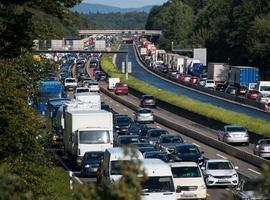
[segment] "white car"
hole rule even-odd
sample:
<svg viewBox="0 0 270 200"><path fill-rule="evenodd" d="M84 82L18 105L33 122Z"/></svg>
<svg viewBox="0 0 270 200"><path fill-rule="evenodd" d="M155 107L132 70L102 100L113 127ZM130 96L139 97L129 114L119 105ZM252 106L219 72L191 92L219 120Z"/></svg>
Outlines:
<svg viewBox="0 0 270 200"><path fill-rule="evenodd" d="M204 166L201 168L203 172L205 179L206 185L209 186L237 186L239 182L239 178L238 174L236 170L239 167L234 167L232 163L228 160L222 159L211 159L206 161Z"/></svg>
<svg viewBox="0 0 270 200"><path fill-rule="evenodd" d="M100 92L100 88L98 82L91 82L93 83L89 83L88 85L90 92Z"/></svg>
<svg viewBox="0 0 270 200"><path fill-rule="evenodd" d="M134 111L134 121L140 123L154 123L154 116L152 110L147 108L143 108L139 107L135 113Z"/></svg>
<svg viewBox="0 0 270 200"><path fill-rule="evenodd" d="M246 128L240 125L228 125L224 126L223 130L219 131L218 135L218 139L221 141L228 143L239 143L247 145L249 145L249 136Z"/></svg>
<svg viewBox="0 0 270 200"><path fill-rule="evenodd" d="M170 163L171 170L173 175L173 179L176 190L176 193L177 199L206 199L207 197L207 189L205 184L203 175L201 170L197 163L193 162L177 162L173 163Z"/></svg>
<svg viewBox="0 0 270 200"><path fill-rule="evenodd" d="M215 84L214 80L207 79L205 82L204 88L205 87L210 89L214 89L215 88Z"/></svg>
<svg viewBox="0 0 270 200"><path fill-rule="evenodd" d="M77 86L77 82L75 78L69 77L70 78L66 78L64 81L64 84L65 90L74 90Z"/></svg>

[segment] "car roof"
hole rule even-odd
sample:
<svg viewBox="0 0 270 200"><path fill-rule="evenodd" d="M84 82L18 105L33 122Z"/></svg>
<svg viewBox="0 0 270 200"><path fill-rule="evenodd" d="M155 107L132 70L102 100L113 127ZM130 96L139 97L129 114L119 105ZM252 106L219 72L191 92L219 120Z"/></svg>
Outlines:
<svg viewBox="0 0 270 200"><path fill-rule="evenodd" d="M181 143L180 144L176 144L175 146L176 148L179 147L196 147L197 149L197 146L193 144Z"/></svg>
<svg viewBox="0 0 270 200"><path fill-rule="evenodd" d="M237 127L246 128L244 126L235 124L231 124L233 125L225 125L224 128Z"/></svg>
<svg viewBox="0 0 270 200"><path fill-rule="evenodd" d="M144 170L148 177L155 176L171 176L172 174L171 170L168 164L167 164L163 161L159 159L143 159L142 162L142 166Z"/></svg>
<svg viewBox="0 0 270 200"><path fill-rule="evenodd" d="M125 147L126 148L118 147L114 147L112 148L107 148L105 151L105 155L106 153L106 152L110 154L110 160L129 160L131 158L129 154L127 155L125 155L125 152L130 153L136 152L136 153L138 157L138 159L143 159L142 153L139 150L135 148L131 148Z"/></svg>
<svg viewBox="0 0 270 200"><path fill-rule="evenodd" d="M175 162L174 163L170 163L168 164L172 167L198 167L198 164L195 162Z"/></svg>
<svg viewBox="0 0 270 200"><path fill-rule="evenodd" d="M170 134L161 135L161 138L166 137L177 137L175 136L180 137L181 137L179 134L175 133L168 133Z"/></svg>

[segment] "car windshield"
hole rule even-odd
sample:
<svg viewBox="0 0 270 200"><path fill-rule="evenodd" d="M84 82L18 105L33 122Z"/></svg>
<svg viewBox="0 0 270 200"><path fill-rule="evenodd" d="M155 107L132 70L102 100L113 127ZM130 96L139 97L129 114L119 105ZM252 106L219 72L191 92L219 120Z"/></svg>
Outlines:
<svg viewBox="0 0 270 200"><path fill-rule="evenodd" d="M151 130L149 136L152 137L160 137L162 135L168 133L164 130Z"/></svg>
<svg viewBox="0 0 270 200"><path fill-rule="evenodd" d="M140 114L146 114L151 113L151 110L146 109L143 109L138 111Z"/></svg>
<svg viewBox="0 0 270 200"><path fill-rule="evenodd" d="M227 131L230 132L244 132L247 130L243 127L227 127Z"/></svg>
<svg viewBox="0 0 270 200"><path fill-rule="evenodd" d="M138 143L139 142L138 137L121 137L120 139L119 137L120 144L127 144Z"/></svg>
<svg viewBox="0 0 270 200"><path fill-rule="evenodd" d="M128 160L117 160L115 161L111 161L111 175L122 175L122 170L123 166L127 166L134 163L132 162L134 161Z"/></svg>
<svg viewBox="0 0 270 200"><path fill-rule="evenodd" d="M199 150L194 146L185 146L181 147L176 147L176 151L178 155L179 154L186 155L186 154L191 155L195 155L199 154Z"/></svg>
<svg viewBox="0 0 270 200"><path fill-rule="evenodd" d="M76 93L80 93L89 92L89 89L87 88L83 89L78 89L77 88Z"/></svg>
<svg viewBox="0 0 270 200"><path fill-rule="evenodd" d="M115 86L120 87L127 87L127 84L123 83L117 83L117 85Z"/></svg>
<svg viewBox="0 0 270 200"><path fill-rule="evenodd" d="M198 168L199 167L194 167L191 166L187 167L172 167L171 170L174 178L190 178L201 177L201 174Z"/></svg>
<svg viewBox="0 0 270 200"><path fill-rule="evenodd" d="M169 158L168 157L165 153L151 153L147 154L146 152L145 158L156 158L161 160L165 162L169 162Z"/></svg>
<svg viewBox="0 0 270 200"><path fill-rule="evenodd" d="M82 144L102 144L109 143L110 141L109 132L107 131L80 131L79 134L79 143Z"/></svg>
<svg viewBox="0 0 270 200"><path fill-rule="evenodd" d="M183 141L181 137L173 136L175 137L163 137L161 141L161 143L182 143Z"/></svg>
<svg viewBox="0 0 270 200"><path fill-rule="evenodd" d="M120 117L116 119L118 125L119 124L130 124L132 122L130 118L126 117Z"/></svg>
<svg viewBox="0 0 270 200"><path fill-rule="evenodd" d="M270 144L270 140L264 140L263 139L262 144Z"/></svg>
<svg viewBox="0 0 270 200"><path fill-rule="evenodd" d="M148 100L153 100L154 99L153 96L144 96L143 99Z"/></svg>
<svg viewBox="0 0 270 200"><path fill-rule="evenodd" d="M233 169L233 167L231 163L229 162L209 162L207 166L209 170L226 170Z"/></svg>
<svg viewBox="0 0 270 200"><path fill-rule="evenodd" d="M210 81L208 80L205 82L210 83L214 83L214 81Z"/></svg>
<svg viewBox="0 0 270 200"><path fill-rule="evenodd" d="M261 86L260 89L260 91L270 91L270 86Z"/></svg>
<svg viewBox="0 0 270 200"><path fill-rule="evenodd" d="M149 177L145 180L142 183L143 192L146 193L164 192L173 192L175 191L173 182L172 177L168 176L163 176L165 177Z"/></svg>
<svg viewBox="0 0 270 200"><path fill-rule="evenodd" d="M77 81L74 79L66 79L65 82L68 83L75 83Z"/></svg>
<svg viewBox="0 0 270 200"><path fill-rule="evenodd" d="M105 152L89 152L91 153L86 153L86 159L87 161L94 160L99 160L103 159L104 153Z"/></svg>

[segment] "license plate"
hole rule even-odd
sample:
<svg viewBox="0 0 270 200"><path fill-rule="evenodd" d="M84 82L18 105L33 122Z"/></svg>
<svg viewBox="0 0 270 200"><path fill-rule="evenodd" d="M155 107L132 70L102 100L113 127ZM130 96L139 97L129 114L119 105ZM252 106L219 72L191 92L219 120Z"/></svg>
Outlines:
<svg viewBox="0 0 270 200"><path fill-rule="evenodd" d="M228 180L226 179L219 179L218 182L225 183L223 182L228 182Z"/></svg>
<svg viewBox="0 0 270 200"><path fill-rule="evenodd" d="M180 196L185 197L190 197L188 198L192 197L196 197L196 194L192 193L190 193L184 192L183 195Z"/></svg>

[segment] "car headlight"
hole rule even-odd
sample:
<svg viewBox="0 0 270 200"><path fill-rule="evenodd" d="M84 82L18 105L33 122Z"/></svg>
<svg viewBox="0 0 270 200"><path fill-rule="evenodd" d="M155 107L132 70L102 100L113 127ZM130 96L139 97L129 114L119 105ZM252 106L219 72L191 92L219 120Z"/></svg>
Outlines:
<svg viewBox="0 0 270 200"><path fill-rule="evenodd" d="M91 166L88 164L83 167L87 168L90 168Z"/></svg>
<svg viewBox="0 0 270 200"><path fill-rule="evenodd" d="M119 129L120 127L119 126L115 126L115 128Z"/></svg>
<svg viewBox="0 0 270 200"><path fill-rule="evenodd" d="M233 178L237 178L238 176L238 174L235 174L231 177Z"/></svg>
<svg viewBox="0 0 270 200"><path fill-rule="evenodd" d="M209 173L206 177L209 179L213 179L214 177L210 174Z"/></svg>
<svg viewBox="0 0 270 200"><path fill-rule="evenodd" d="M149 141L150 145L151 144L155 143L153 141Z"/></svg>
<svg viewBox="0 0 270 200"><path fill-rule="evenodd" d="M200 185L198 188L198 190L205 190L206 188L206 186L204 185Z"/></svg>

